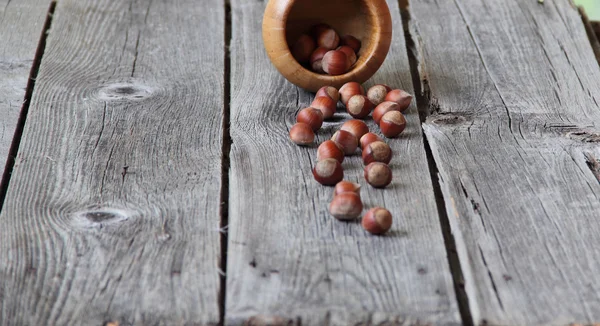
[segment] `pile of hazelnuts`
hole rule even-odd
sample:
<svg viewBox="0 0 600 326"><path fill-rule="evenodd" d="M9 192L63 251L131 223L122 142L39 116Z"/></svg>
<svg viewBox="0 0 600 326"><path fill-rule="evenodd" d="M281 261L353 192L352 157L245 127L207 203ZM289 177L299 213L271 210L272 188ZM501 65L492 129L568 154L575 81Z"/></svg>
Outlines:
<svg viewBox="0 0 600 326"><path fill-rule="evenodd" d="M292 47L292 55L299 63L306 66L313 71L322 74L337 75L341 75L349 71L356 62L358 58L358 54L361 47L361 41L351 35L347 35L340 37L336 31L327 24L320 24L312 27L310 34L302 34L296 41Z"/></svg>
<svg viewBox="0 0 600 326"><path fill-rule="evenodd" d="M315 139L315 132L320 129L324 121L333 117L336 111L338 100L343 103L347 111L354 119L345 122L332 138L320 144L317 150L317 162L312 172L316 181L326 186L335 186L334 197L329 207L329 213L340 220L346 221L357 220L363 209L360 193L360 185L347 181L343 181L344 175L342 164L346 156L353 155L360 146L364 165L364 178L373 188L385 188L392 182L392 171L388 164L392 158L392 150L384 140L370 131L363 119L372 114L373 119L379 126L383 135L388 138L394 138L401 134L406 126L406 119L402 113L410 106L412 95L400 89L391 89L388 85L379 84L372 87L365 93L364 88L358 82L345 83L339 90L330 86L321 87L310 107L301 110L297 116L297 122L290 130L290 139L296 144L305 146L312 145ZM368 211L361 221L364 229L373 234L383 234L391 228L392 214L384 208L377 207Z"/></svg>

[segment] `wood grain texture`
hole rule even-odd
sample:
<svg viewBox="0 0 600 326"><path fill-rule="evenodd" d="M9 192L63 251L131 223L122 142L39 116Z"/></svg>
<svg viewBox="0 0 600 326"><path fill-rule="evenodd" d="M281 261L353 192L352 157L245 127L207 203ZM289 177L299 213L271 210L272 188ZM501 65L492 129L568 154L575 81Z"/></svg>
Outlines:
<svg viewBox="0 0 600 326"><path fill-rule="evenodd" d="M6 201L0 218L0 325L101 325L112 320L124 325L218 324L219 320L219 199L224 70L224 3L219 0L204 0L201 7L193 0L162 1L63 0L57 6ZM211 28L197 28L201 24Z"/></svg>
<svg viewBox="0 0 600 326"><path fill-rule="evenodd" d="M32 0L22 1L0 0L0 172L4 171L5 165L19 116L22 107L29 76L50 3L50 0Z"/></svg>
<svg viewBox="0 0 600 326"><path fill-rule="evenodd" d="M260 18L265 7L265 3L247 0L233 0L233 6L231 134L233 141L231 155L226 325L254 324L293 325L364 325L461 324L427 164L416 106L412 106L407 116L409 123L407 131L401 138L388 141L397 155L392 161L395 177L391 186L384 190L376 190L367 185L362 176L363 165L359 155L347 158L344 163L346 178L362 184L362 198L367 209L379 204L390 209L395 218L393 228L386 237L369 236L358 223L346 223L335 220L327 210L334 188L319 185L313 179L311 171L316 159L316 147L297 147L288 138L288 129L295 121L295 114L310 103L313 95L291 85L271 66L260 41ZM371 83L386 83L412 91L412 84L397 2L388 1L395 23L390 55ZM334 121L325 123L317 135L318 143L328 139L349 116L339 113Z"/></svg>
<svg viewBox="0 0 600 326"><path fill-rule="evenodd" d="M599 88L600 72L578 12L565 0L546 0L543 5L535 1L505 0L499 1L465 0L446 1L414 0L411 4L412 34L420 51L421 74L430 95L432 115L424 126L439 170L447 210L465 278L470 308L475 324L508 325L565 325L571 323L587 324L600 321L600 263L599 240L600 184L597 179L600 132Z"/></svg>
<svg viewBox="0 0 600 326"><path fill-rule="evenodd" d="M267 54L274 65L289 81L300 87L313 92L324 86L340 87L350 81L364 82L373 76L385 60L389 49L392 36L392 21L389 9L385 0L326 0L270 0L264 12L263 21L263 40ZM362 46L358 54L358 60L354 65L351 70L344 74L336 76L316 73L301 66L293 57L290 51L291 47L300 35L308 33L311 27L320 23L325 23L331 26L341 35L352 35L361 40Z"/></svg>

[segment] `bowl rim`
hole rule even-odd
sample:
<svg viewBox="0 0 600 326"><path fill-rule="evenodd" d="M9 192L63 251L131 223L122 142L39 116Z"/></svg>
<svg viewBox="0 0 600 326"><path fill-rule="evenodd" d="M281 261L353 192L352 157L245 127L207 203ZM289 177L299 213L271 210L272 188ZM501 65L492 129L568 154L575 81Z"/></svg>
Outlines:
<svg viewBox="0 0 600 326"><path fill-rule="evenodd" d="M390 48L392 36L392 20L386 0L358 0L364 3L372 19L374 29L378 31L373 37L369 52L362 53L361 57L354 68L344 74L334 76L316 73L305 68L293 58L286 37L287 18L296 2L301 0L269 0L263 18L263 42L267 53L271 61L276 68L287 80L300 87L314 92L324 86L333 86L339 88L344 84L351 81L363 83L371 77L382 65Z"/></svg>

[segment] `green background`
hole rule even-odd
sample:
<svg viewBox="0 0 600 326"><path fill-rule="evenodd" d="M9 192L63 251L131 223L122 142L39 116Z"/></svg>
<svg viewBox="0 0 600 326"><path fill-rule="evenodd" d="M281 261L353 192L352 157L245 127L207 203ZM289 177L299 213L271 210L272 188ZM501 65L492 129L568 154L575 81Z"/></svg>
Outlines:
<svg viewBox="0 0 600 326"><path fill-rule="evenodd" d="M600 0L575 0L576 4L584 7L586 12L590 19L591 20L593 20L600 21Z"/></svg>

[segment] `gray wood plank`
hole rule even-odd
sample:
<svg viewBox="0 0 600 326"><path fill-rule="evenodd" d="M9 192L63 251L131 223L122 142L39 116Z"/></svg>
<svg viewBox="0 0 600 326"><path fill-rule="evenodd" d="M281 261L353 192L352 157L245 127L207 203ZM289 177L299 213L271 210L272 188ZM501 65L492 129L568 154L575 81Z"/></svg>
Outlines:
<svg viewBox="0 0 600 326"><path fill-rule="evenodd" d="M362 176L363 163L358 155L344 160L346 178L362 184L362 196L366 207L385 205L395 216L393 229L386 237L377 237L366 234L358 223L342 223L330 216L327 210L334 189L319 185L313 179L311 170L316 160L316 147L306 148L296 146L288 140L288 128L294 123L297 111L310 104L313 95L295 87L283 79L271 65L263 49L260 30L265 1L233 0L233 6L231 134L233 140L231 156L228 261L227 268L226 325L255 324L333 325L426 324L461 324L426 159L417 109L414 104L408 114L409 126L403 137L389 142L396 154L392 164L396 179L388 189L376 190L367 185ZM371 83L381 82L409 90L413 89L397 1L389 1L394 21L394 38L390 55ZM328 139L349 116L340 114L340 119L327 123L317 134L318 142Z"/></svg>
<svg viewBox="0 0 600 326"><path fill-rule="evenodd" d="M66 0L58 2L6 201L0 217L0 325L101 325L112 320L124 325L218 324L219 320L219 207L224 71L224 3L219 0L204 0L201 5L192 0L153 1Z"/></svg>
<svg viewBox="0 0 600 326"><path fill-rule="evenodd" d="M546 0L543 5L535 1L507 0L498 1L468 0L443 1L413 0L411 4L412 34L420 51L421 74L430 95L432 115L424 126L438 167L447 210L465 279L470 308L475 324L508 325L565 325L571 323L589 324L600 321L600 250L600 222L600 184L594 175L598 175L600 101L600 71L578 12L567 0Z"/></svg>
<svg viewBox="0 0 600 326"><path fill-rule="evenodd" d="M4 169L23 102L30 72L49 7L50 0L30 0L22 1L0 0L0 174Z"/></svg>

